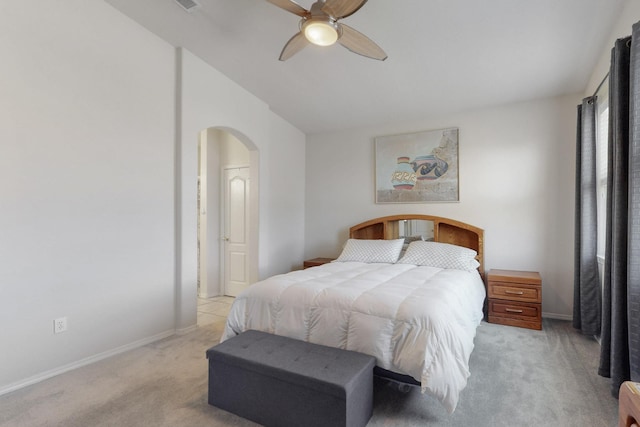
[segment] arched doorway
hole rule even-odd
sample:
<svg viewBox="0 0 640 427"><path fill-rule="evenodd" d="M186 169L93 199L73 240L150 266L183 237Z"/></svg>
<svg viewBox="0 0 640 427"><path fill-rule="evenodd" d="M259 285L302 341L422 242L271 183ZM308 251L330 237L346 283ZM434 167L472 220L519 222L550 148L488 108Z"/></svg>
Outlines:
<svg viewBox="0 0 640 427"><path fill-rule="evenodd" d="M258 252L258 165L258 152L254 144L238 131L228 128L216 127L203 130L199 137L198 210L198 295L200 300L226 295L234 296L251 283L257 280Z"/></svg>

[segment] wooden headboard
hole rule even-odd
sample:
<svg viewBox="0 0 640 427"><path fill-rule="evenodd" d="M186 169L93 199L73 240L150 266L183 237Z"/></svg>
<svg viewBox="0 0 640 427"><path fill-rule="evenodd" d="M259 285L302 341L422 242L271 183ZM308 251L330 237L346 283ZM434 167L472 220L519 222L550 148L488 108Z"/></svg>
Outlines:
<svg viewBox="0 0 640 427"><path fill-rule="evenodd" d="M398 215L388 216L372 219L351 227L349 231L350 238L359 239L384 239L386 240L399 238L399 222L406 220L420 220L431 221L433 224L433 240L437 242L447 243L465 247L475 250L477 254L476 258L480 264L478 268L481 275L484 275L484 251L483 247L484 233L483 229L458 221L446 218L436 216L413 214L406 214L404 215Z"/></svg>

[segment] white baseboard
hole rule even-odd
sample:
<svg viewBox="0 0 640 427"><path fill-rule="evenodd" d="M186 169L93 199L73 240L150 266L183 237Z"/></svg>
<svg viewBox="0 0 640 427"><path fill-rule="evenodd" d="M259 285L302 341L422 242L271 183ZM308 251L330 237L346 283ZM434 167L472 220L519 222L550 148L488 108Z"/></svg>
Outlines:
<svg viewBox="0 0 640 427"><path fill-rule="evenodd" d="M184 328L176 329L175 332L178 335L183 335L193 332L197 329L197 324Z"/></svg>
<svg viewBox="0 0 640 427"><path fill-rule="evenodd" d="M99 361L143 346L176 334L178 330L169 330L159 334L139 340L129 344L101 353L97 354L63 366L49 370L28 378L0 388L0 396L6 394L64 373Z"/></svg>
<svg viewBox="0 0 640 427"><path fill-rule="evenodd" d="M212 292L199 292L198 295L199 298L210 299L208 298L213 298L221 296L224 296L221 293L216 291L217 292L210 291Z"/></svg>
<svg viewBox="0 0 640 427"><path fill-rule="evenodd" d="M559 314L555 313L548 313L542 312L542 317L554 319L572 321L573 319L572 315Z"/></svg>

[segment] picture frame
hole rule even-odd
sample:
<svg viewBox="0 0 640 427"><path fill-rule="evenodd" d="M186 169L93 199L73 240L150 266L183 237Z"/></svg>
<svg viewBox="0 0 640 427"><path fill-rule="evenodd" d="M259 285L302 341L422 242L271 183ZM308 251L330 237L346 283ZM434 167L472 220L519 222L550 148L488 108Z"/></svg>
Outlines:
<svg viewBox="0 0 640 427"><path fill-rule="evenodd" d="M458 138L459 128L447 128L411 133L375 137L375 203L408 203L459 202Z"/></svg>

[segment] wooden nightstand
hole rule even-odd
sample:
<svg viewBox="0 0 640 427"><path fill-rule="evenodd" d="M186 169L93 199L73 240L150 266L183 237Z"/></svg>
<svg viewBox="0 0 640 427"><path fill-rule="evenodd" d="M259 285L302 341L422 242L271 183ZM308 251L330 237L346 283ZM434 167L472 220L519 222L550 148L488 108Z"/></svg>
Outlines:
<svg viewBox="0 0 640 427"><path fill-rule="evenodd" d="M316 258L308 260L303 261L303 268L305 269L311 267L319 266L330 262L336 260L333 258L327 258L319 257L321 258Z"/></svg>
<svg viewBox="0 0 640 427"><path fill-rule="evenodd" d="M542 329L541 303L542 299L541 278L539 272L533 272L506 270L499 270L491 269L487 275L488 287L488 322L540 330Z"/></svg>

